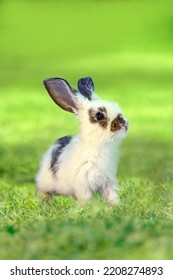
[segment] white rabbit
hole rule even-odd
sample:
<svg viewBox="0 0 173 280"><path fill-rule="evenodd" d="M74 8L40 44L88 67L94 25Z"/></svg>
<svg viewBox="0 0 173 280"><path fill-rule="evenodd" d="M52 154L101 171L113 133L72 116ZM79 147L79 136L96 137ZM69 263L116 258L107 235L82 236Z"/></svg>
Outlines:
<svg viewBox="0 0 173 280"><path fill-rule="evenodd" d="M89 76L78 81L78 91L72 88L67 81L61 78L53 78L45 80L44 84L50 96L58 106L65 110L75 114L80 123L80 133L74 137L66 136L59 139L54 143L46 153L43 158L40 165L40 169L36 177L37 193L48 198L55 194L71 195L82 202L87 202L95 192L100 192L110 205L119 203L118 188L118 184L115 176L117 171L118 159L118 148L121 141L126 135L128 128L128 123L123 116L119 104L100 100L94 92L94 83Z"/></svg>

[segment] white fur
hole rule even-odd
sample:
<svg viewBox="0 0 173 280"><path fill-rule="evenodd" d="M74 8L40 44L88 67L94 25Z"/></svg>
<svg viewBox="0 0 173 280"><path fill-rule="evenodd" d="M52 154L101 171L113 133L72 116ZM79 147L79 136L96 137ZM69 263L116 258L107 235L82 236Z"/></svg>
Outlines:
<svg viewBox="0 0 173 280"><path fill-rule="evenodd" d="M115 204L119 201L117 180L115 176L117 171L118 161L118 148L121 141L126 136L126 130L123 128L119 131L115 133L110 131L111 122L118 114L122 113L118 104L99 100L90 101L79 95L75 101L78 105L78 109L75 113L80 123L80 131L79 135L73 137L68 145L64 149L58 159L58 163L57 172L54 174L50 168L52 152L54 145L47 151L41 162L40 169L36 177L37 188L37 192L46 193L55 193L65 195L72 195L80 201L85 201L89 200L94 192L100 192L105 197L109 204ZM109 124L106 129L97 124L90 123L88 112L90 108L95 109L105 106L109 120Z"/></svg>

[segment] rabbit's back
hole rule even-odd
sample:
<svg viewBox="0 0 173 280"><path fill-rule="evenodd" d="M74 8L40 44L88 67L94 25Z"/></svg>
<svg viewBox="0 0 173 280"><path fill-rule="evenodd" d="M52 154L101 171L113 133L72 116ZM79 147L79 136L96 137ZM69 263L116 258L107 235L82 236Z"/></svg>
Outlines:
<svg viewBox="0 0 173 280"><path fill-rule="evenodd" d="M73 137L69 136L65 136L63 137L58 139L47 151L44 155L40 163L40 168L36 176L37 192L45 192L56 193L57 187L57 177L58 169L60 168L61 164L61 158L65 149L70 143Z"/></svg>

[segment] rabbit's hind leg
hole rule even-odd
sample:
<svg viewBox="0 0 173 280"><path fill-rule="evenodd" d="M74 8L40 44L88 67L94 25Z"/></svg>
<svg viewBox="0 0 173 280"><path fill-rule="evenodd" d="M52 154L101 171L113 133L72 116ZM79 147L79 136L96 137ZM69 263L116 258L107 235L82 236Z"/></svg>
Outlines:
<svg viewBox="0 0 173 280"><path fill-rule="evenodd" d="M47 192L43 192L37 191L36 195L37 193L37 197L46 202L49 203L51 202L52 198L53 195L51 193Z"/></svg>

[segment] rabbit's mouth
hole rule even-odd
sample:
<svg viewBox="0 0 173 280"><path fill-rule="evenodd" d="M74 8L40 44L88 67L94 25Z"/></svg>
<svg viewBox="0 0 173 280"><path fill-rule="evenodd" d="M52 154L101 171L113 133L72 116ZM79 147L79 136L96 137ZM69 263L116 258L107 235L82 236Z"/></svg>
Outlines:
<svg viewBox="0 0 173 280"><path fill-rule="evenodd" d="M121 114L120 114L112 121L111 126L111 131L114 132L118 131L122 129L125 129L126 133L128 129L128 125L129 126L127 121L125 120Z"/></svg>

